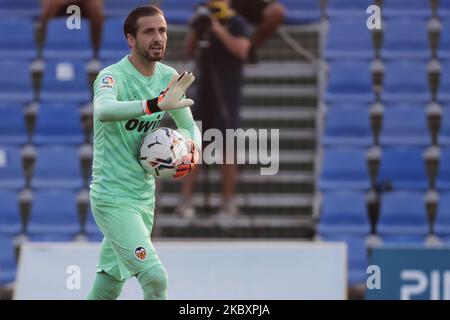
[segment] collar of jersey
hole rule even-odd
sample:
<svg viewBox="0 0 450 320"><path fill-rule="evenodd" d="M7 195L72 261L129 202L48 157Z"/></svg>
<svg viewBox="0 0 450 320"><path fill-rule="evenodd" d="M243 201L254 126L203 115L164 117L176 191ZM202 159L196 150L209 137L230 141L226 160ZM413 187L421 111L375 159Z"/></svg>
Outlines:
<svg viewBox="0 0 450 320"><path fill-rule="evenodd" d="M158 62L156 62L155 69L154 73L150 76L148 76L148 77L139 72L131 62L129 59L129 55L127 55L122 59L125 60L124 63L129 71L133 74L134 74L139 78L146 81L150 81L153 77L157 71L158 67Z"/></svg>

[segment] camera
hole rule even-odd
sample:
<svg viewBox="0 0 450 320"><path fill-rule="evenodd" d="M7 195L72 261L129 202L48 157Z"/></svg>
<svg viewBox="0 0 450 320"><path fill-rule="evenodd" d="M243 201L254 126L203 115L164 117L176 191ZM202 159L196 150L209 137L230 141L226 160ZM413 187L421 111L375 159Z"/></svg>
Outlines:
<svg viewBox="0 0 450 320"><path fill-rule="evenodd" d="M211 30L212 23L211 16L211 12L209 8L206 4L199 4L196 8L196 10L193 17L192 16L191 25L192 29L193 29L202 37Z"/></svg>
<svg viewBox="0 0 450 320"><path fill-rule="evenodd" d="M212 22L211 18L212 16L219 20L225 20L234 15L234 11L227 6L226 2L219 0L215 0L205 3L201 3L197 5L194 15L191 20L190 26L202 37L211 30Z"/></svg>

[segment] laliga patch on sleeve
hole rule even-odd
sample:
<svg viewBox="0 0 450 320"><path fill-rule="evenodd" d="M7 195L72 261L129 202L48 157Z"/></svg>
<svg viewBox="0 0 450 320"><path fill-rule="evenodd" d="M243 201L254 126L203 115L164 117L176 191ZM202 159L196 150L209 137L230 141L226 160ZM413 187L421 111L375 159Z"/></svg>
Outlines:
<svg viewBox="0 0 450 320"><path fill-rule="evenodd" d="M112 76L108 75L102 78L100 82L100 88L113 88L114 84L115 84L115 80Z"/></svg>

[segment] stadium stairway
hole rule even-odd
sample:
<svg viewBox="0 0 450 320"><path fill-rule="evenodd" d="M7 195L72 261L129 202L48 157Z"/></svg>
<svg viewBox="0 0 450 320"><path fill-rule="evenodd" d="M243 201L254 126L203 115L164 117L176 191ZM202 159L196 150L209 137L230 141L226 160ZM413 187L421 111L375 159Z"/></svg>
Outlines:
<svg viewBox="0 0 450 320"><path fill-rule="evenodd" d="M260 174L260 168L266 165L241 165L236 197L242 214L223 223L217 223L212 216L219 210L221 185L219 169L213 166L207 173L209 183L205 181L205 172L201 173L195 190L194 203L199 214L195 219L182 219L173 213L180 200L181 183L177 181L163 181L158 184L157 208L154 235L165 237L254 237L311 238L314 234L313 211L315 195L316 123L316 113L319 89L317 69L296 52L277 34L272 37L258 52L259 63L254 65L248 64L245 68L244 104L241 113L242 129L279 129L279 171L276 175L266 176ZM314 56L318 56L321 24L284 27L294 40L311 52ZM192 63L186 61L182 55L182 47L187 30L183 27L174 26L169 29L170 44L167 53L167 63L174 66L179 70L192 68ZM209 195L209 211L205 211L205 189ZM162 125L173 126L170 120Z"/></svg>

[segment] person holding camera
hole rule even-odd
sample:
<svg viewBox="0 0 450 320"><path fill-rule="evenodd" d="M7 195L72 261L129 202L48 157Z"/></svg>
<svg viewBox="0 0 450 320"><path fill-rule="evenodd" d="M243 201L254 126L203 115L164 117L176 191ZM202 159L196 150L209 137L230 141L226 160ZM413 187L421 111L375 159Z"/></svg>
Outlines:
<svg viewBox="0 0 450 320"><path fill-rule="evenodd" d="M199 6L190 23L191 30L186 41L186 53L191 57L196 56L196 62L198 85L197 90L196 105L193 109L197 119L201 120L203 132L212 127L221 131L225 145L226 129L237 129L239 125L239 110L241 106L241 94L243 83L243 67L248 55L250 44L249 26L245 20L231 9L229 0L210 0L204 5ZM230 217L238 213L238 207L234 197L235 187L238 171L235 161L225 161L228 147L224 146L223 161L221 166L222 200L219 217ZM192 202L192 195L199 169L195 170L190 176L186 177L182 190L183 199L175 211L185 218L191 218L196 214Z"/></svg>
<svg viewBox="0 0 450 320"><path fill-rule="evenodd" d="M275 0L232 0L231 6L237 13L245 18L249 23L255 27L255 30L252 36L248 62L253 63L257 62L256 50L277 30L278 26L282 24L285 16L285 7L280 3Z"/></svg>

